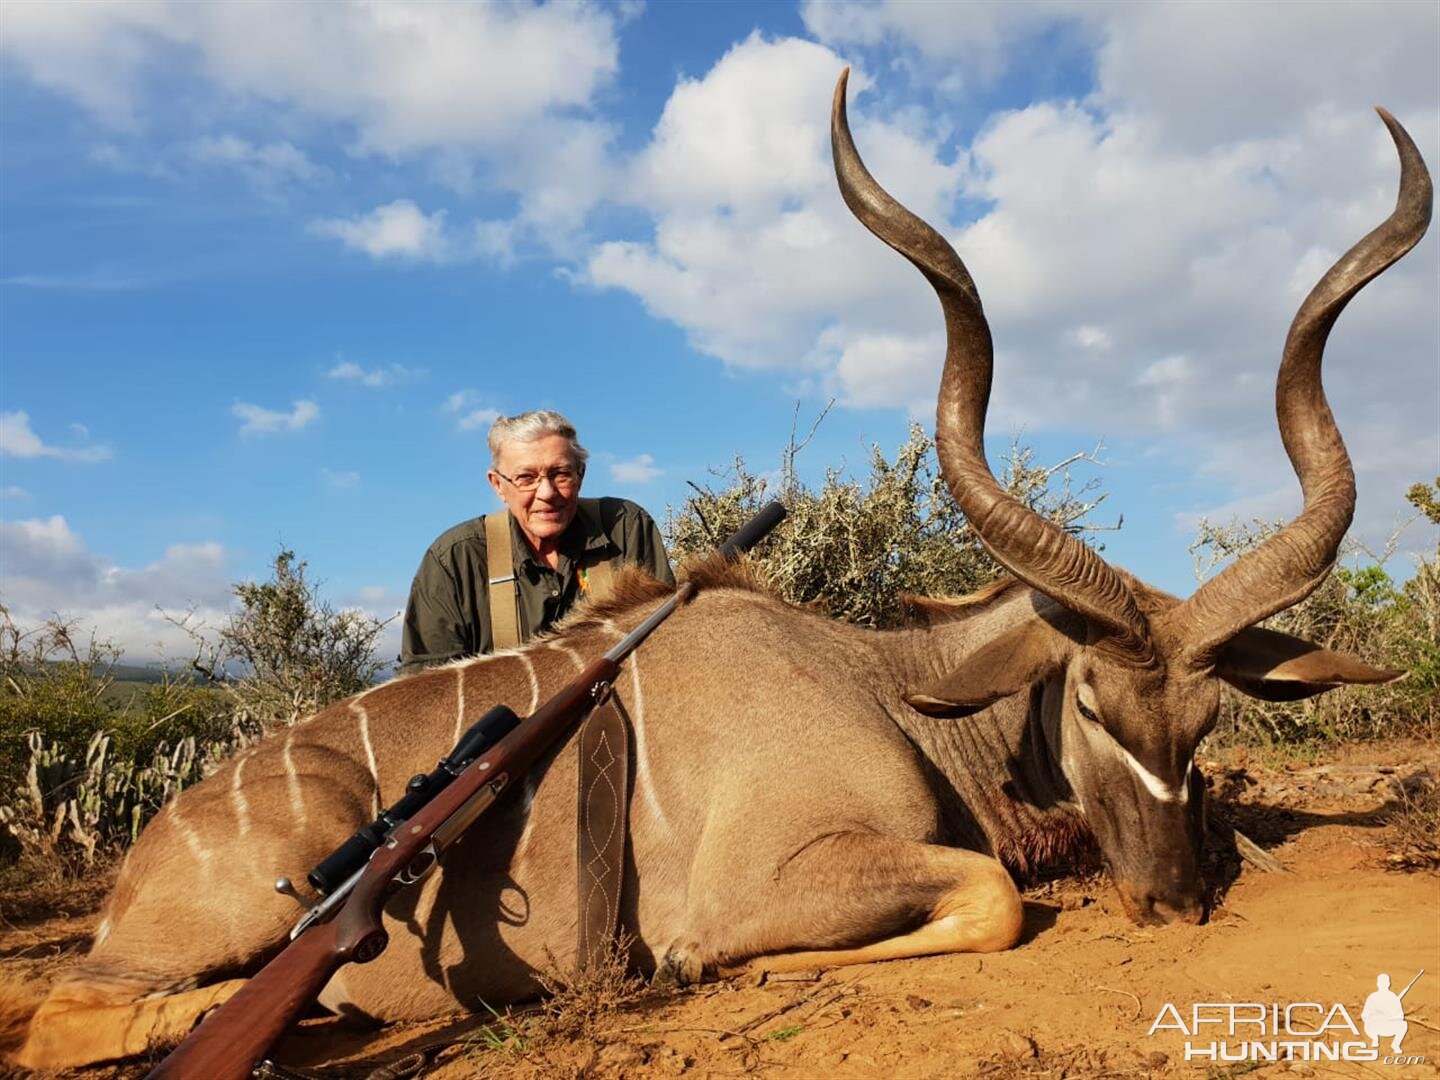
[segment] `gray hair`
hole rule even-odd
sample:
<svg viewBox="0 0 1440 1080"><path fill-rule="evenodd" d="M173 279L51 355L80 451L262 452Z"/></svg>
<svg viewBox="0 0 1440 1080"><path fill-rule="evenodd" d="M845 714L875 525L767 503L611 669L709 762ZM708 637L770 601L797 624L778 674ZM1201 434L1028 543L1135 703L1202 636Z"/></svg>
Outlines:
<svg viewBox="0 0 1440 1080"><path fill-rule="evenodd" d="M488 436L488 443L492 457L492 466L498 457L501 446L508 442L532 442L548 435L558 435L568 440L574 461L578 469L583 473L589 452L578 442L576 431L572 423L560 413L549 410L536 410L508 417L501 416L491 426Z"/></svg>

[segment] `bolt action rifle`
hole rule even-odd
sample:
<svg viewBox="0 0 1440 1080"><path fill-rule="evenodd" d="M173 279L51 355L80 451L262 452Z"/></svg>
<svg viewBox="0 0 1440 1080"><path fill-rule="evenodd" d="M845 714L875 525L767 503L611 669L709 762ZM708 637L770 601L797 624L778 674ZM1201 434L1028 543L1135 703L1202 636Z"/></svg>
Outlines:
<svg viewBox="0 0 1440 1080"><path fill-rule="evenodd" d="M148 1080L245 1080L344 964L375 960L389 943L381 917L388 897L399 888L414 885L431 873L445 852L508 787L607 697L624 658L695 591L688 581L638 627L524 720L502 705L491 710L471 727L432 773L419 775L408 784L405 796L344 843L310 872L307 879L325 897L302 917L291 932L289 945L207 1018L149 1074ZM718 554L729 559L754 546L786 515L783 506L772 501L721 546ZM276 882L277 890L298 897L287 878Z"/></svg>

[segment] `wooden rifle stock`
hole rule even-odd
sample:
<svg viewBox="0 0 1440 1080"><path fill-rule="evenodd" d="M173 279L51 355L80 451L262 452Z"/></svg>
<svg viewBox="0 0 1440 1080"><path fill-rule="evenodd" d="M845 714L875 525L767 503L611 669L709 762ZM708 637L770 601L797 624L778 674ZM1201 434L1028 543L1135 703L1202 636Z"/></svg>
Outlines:
<svg viewBox="0 0 1440 1080"><path fill-rule="evenodd" d="M249 1080L255 1066L315 999L334 972L346 962L337 946L337 930L334 920L317 925L297 938L218 1009L211 1013L189 1036L148 1075L153 1078L207 1078L211 1080Z"/></svg>
<svg viewBox="0 0 1440 1080"><path fill-rule="evenodd" d="M382 921L383 908L396 883L413 884L432 869L437 858L519 775L523 774L602 697L620 670L617 661L602 656L486 753L482 754L432 800L400 825L374 853L345 903L331 920L315 924L293 940L237 993L203 1020L182 1044L149 1073L149 1080L244 1080L315 999L331 977L343 964L373 961L389 943Z"/></svg>

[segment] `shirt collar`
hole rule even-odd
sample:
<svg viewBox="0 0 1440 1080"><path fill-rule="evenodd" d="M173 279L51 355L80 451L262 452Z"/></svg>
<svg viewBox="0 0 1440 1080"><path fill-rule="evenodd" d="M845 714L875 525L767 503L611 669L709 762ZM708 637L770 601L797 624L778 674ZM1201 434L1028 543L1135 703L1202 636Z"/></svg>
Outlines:
<svg viewBox="0 0 1440 1080"><path fill-rule="evenodd" d="M579 499L577 512L561 538L559 547L562 574L580 561L583 554L595 550L611 548L612 544L605 532L598 511L598 499ZM512 548L516 555L516 573L524 571L532 582L542 570L550 568L537 560L528 545L513 514L507 511L512 537Z"/></svg>

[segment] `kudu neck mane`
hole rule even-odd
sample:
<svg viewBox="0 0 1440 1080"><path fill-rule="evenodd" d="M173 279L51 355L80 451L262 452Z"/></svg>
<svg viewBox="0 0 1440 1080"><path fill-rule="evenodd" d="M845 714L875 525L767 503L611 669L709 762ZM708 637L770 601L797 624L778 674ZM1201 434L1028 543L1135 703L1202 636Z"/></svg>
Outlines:
<svg viewBox="0 0 1440 1080"><path fill-rule="evenodd" d="M1078 813L1065 801L1070 795L1056 774L1037 721L1043 687L1037 686L976 714L956 719L937 719L905 709L894 714L895 721L924 758L932 784L941 801L942 841L958 846L989 851L1022 877L1086 853L1092 845L1091 833Z"/></svg>
<svg viewBox="0 0 1440 1080"><path fill-rule="evenodd" d="M969 716L939 719L922 714L901 703L892 712L893 719L924 757L942 805L942 828L946 842L993 852L1008 867L1022 875L1086 854L1094 842L1082 816L1069 804L1070 792L1046 744L1041 722L1046 695L1062 690L1054 677ZM1008 575L970 596L956 600L913 600L910 607L929 624L925 630L909 631L910 679L930 680L996 634L997 630L1031 614L1034 592Z"/></svg>

